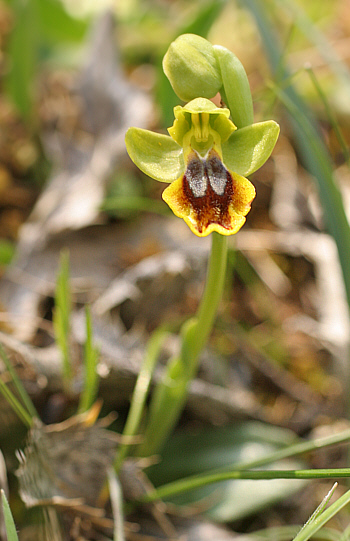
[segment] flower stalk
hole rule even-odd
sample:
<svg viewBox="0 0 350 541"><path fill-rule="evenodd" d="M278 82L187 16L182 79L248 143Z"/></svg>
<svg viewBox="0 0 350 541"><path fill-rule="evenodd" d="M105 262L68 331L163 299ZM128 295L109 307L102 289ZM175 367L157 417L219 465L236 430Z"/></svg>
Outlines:
<svg viewBox="0 0 350 541"><path fill-rule="evenodd" d="M147 456L157 453L162 446L177 421L185 402L189 385L196 373L198 368L200 353L205 345L211 332L219 304L221 300L224 286L227 257L227 237L213 233L211 250L208 267L206 284L196 317L189 320L183 325L181 332L181 349L180 354L169 361L163 381L157 386L154 392L149 413L149 419L144 436L144 441L138 450L138 455Z"/></svg>
<svg viewBox="0 0 350 541"><path fill-rule="evenodd" d="M206 39L190 34L186 34L176 39L170 46L163 60L163 69L178 96L189 103L174 108L175 121L172 127L168 129L169 135L159 134L136 128L129 128L125 138L128 155L143 172L156 180L169 183L162 196L175 215L183 219L193 233L201 238L212 234L212 245L205 288L196 316L185 323L180 332L181 345L179 354L168 361L163 379L154 390L150 406L143 442L137 451L138 455L145 456L159 452L167 437L177 422L185 402L190 382L197 373L200 354L210 335L223 291L227 256L227 236L237 233L244 223L255 195L255 188L246 177L262 166L271 154L279 134L279 126L272 120L253 124L253 105L247 76L242 65L235 55L223 47L211 45ZM217 107L211 100L219 91L228 108Z"/></svg>

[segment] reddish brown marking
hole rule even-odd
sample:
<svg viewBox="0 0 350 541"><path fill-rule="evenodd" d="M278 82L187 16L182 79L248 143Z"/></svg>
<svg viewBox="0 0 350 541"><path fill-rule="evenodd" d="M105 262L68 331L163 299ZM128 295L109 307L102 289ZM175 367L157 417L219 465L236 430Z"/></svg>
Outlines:
<svg viewBox="0 0 350 541"><path fill-rule="evenodd" d="M223 195L218 195L212 188L208 178L206 194L201 197L195 197L192 192L186 177L186 171L183 177L182 186L184 199L190 203L196 214L197 227L200 234L211 224L216 223L228 230L231 228L231 221L229 213L229 206L232 202L234 192L233 189L233 180L230 172L226 170L227 181Z"/></svg>

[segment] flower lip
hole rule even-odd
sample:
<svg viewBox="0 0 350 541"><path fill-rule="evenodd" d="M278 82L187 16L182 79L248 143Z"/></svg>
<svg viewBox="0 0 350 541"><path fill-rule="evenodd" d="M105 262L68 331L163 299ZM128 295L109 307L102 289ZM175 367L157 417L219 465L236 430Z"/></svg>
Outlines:
<svg viewBox="0 0 350 541"><path fill-rule="evenodd" d="M179 106L174 108L175 122L168 130L170 137L138 128L130 128L126 135L126 144L130 157L141 170L158 181L172 183L163 191L163 197L175 214L183 219L195 235L203 237L214 231L224 235L231 235L237 233L244 223L255 195L255 188L246 177L263 165L271 153L278 137L279 127L274 121L261 122L237 129L229 117L229 110L219 108L205 98L196 98L183 107Z"/></svg>
<svg viewBox="0 0 350 541"><path fill-rule="evenodd" d="M215 231L225 235L229 235L237 232L245 221L245 216L248 212L252 201L255 195L255 190L252 184L246 179L228 170L223 164L219 154L212 148L203 159L194 149L189 154L185 173L165 189L162 196L176 215L182 218L196 235L203 237Z"/></svg>

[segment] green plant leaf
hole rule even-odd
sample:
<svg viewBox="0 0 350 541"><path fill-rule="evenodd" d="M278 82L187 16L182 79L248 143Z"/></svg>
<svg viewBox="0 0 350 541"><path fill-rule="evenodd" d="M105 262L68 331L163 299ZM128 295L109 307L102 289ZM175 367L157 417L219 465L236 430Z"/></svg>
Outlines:
<svg viewBox="0 0 350 541"><path fill-rule="evenodd" d="M163 485L172 481L205 472L212 469L228 466L234 468L236 463L247 460L258 459L295 442L295 435L290 431L255 422L250 422L230 427L203 429L191 434L178 434L172 437L165 446L162 456L162 462L148 469L148 475L155 486ZM206 514L216 521L229 521L243 518L272 503L284 498L298 490L304 485L304 481L294 480L292 484L289 480L263 481L231 480L207 486L170 499L175 503L181 505L197 502L204 499L208 507ZM278 462L278 466L299 467L301 462Z"/></svg>
<svg viewBox="0 0 350 541"><path fill-rule="evenodd" d="M348 525L344 530L340 536L338 533L338 537L336 541L349 541L350 535L350 525ZM324 528L320 531L322 532L327 528ZM332 539L331 541L333 541Z"/></svg>
<svg viewBox="0 0 350 541"><path fill-rule="evenodd" d="M18 538L15 525L8 501L7 501L4 490L1 490L1 498L2 506L4 517L5 525L8 541L18 541Z"/></svg>
<svg viewBox="0 0 350 541"><path fill-rule="evenodd" d="M278 124L271 120L269 121L254 124L235 131L226 142L222 146L224 163L229 169L243 176L248 176L261 167L269 157L276 143L280 129Z"/></svg>
<svg viewBox="0 0 350 541"><path fill-rule="evenodd" d="M169 183L179 178L184 171L185 167L183 157L183 149L169 136L153 132L139 128L130 128L126 134L125 141L127 150L130 157L140 170L152 178L159 181Z"/></svg>
<svg viewBox="0 0 350 541"><path fill-rule="evenodd" d="M57 0L12 0L11 4L14 14L14 27L9 40L8 55L10 68L5 80L5 86L12 100L20 113L27 121L31 120L36 73L42 51L52 50L52 44L62 45L63 42L81 42L85 34L89 22L71 17L66 11L62 3Z"/></svg>
<svg viewBox="0 0 350 541"><path fill-rule="evenodd" d="M29 428L32 424L32 420L19 401L16 396L12 393L7 385L3 382L0 377L0 392L6 400L13 410L18 416L21 421Z"/></svg>

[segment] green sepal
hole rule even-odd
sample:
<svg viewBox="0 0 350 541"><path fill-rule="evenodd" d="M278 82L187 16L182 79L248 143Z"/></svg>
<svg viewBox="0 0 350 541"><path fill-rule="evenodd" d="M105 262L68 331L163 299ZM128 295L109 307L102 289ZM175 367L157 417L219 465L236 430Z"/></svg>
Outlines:
<svg viewBox="0 0 350 541"><path fill-rule="evenodd" d="M171 137L139 128L129 128L125 137L125 141L128 154L137 167L147 175L156 180L163 182L171 182L177 179L184 173L185 167L183 155L183 150Z"/></svg>
<svg viewBox="0 0 350 541"><path fill-rule="evenodd" d="M223 46L214 45L213 48L220 68L222 81L222 88L220 91L221 95L231 112L231 116L234 123L239 129L249 125L253 124L254 120L253 106L251 93L248 79L242 64L236 56L230 51Z"/></svg>
<svg viewBox="0 0 350 541"><path fill-rule="evenodd" d="M234 132L230 137L222 146L223 160L227 168L245 177L250 175L262 166L270 156L275 145L280 131L279 125L275 122L270 120L245 127Z"/></svg>

